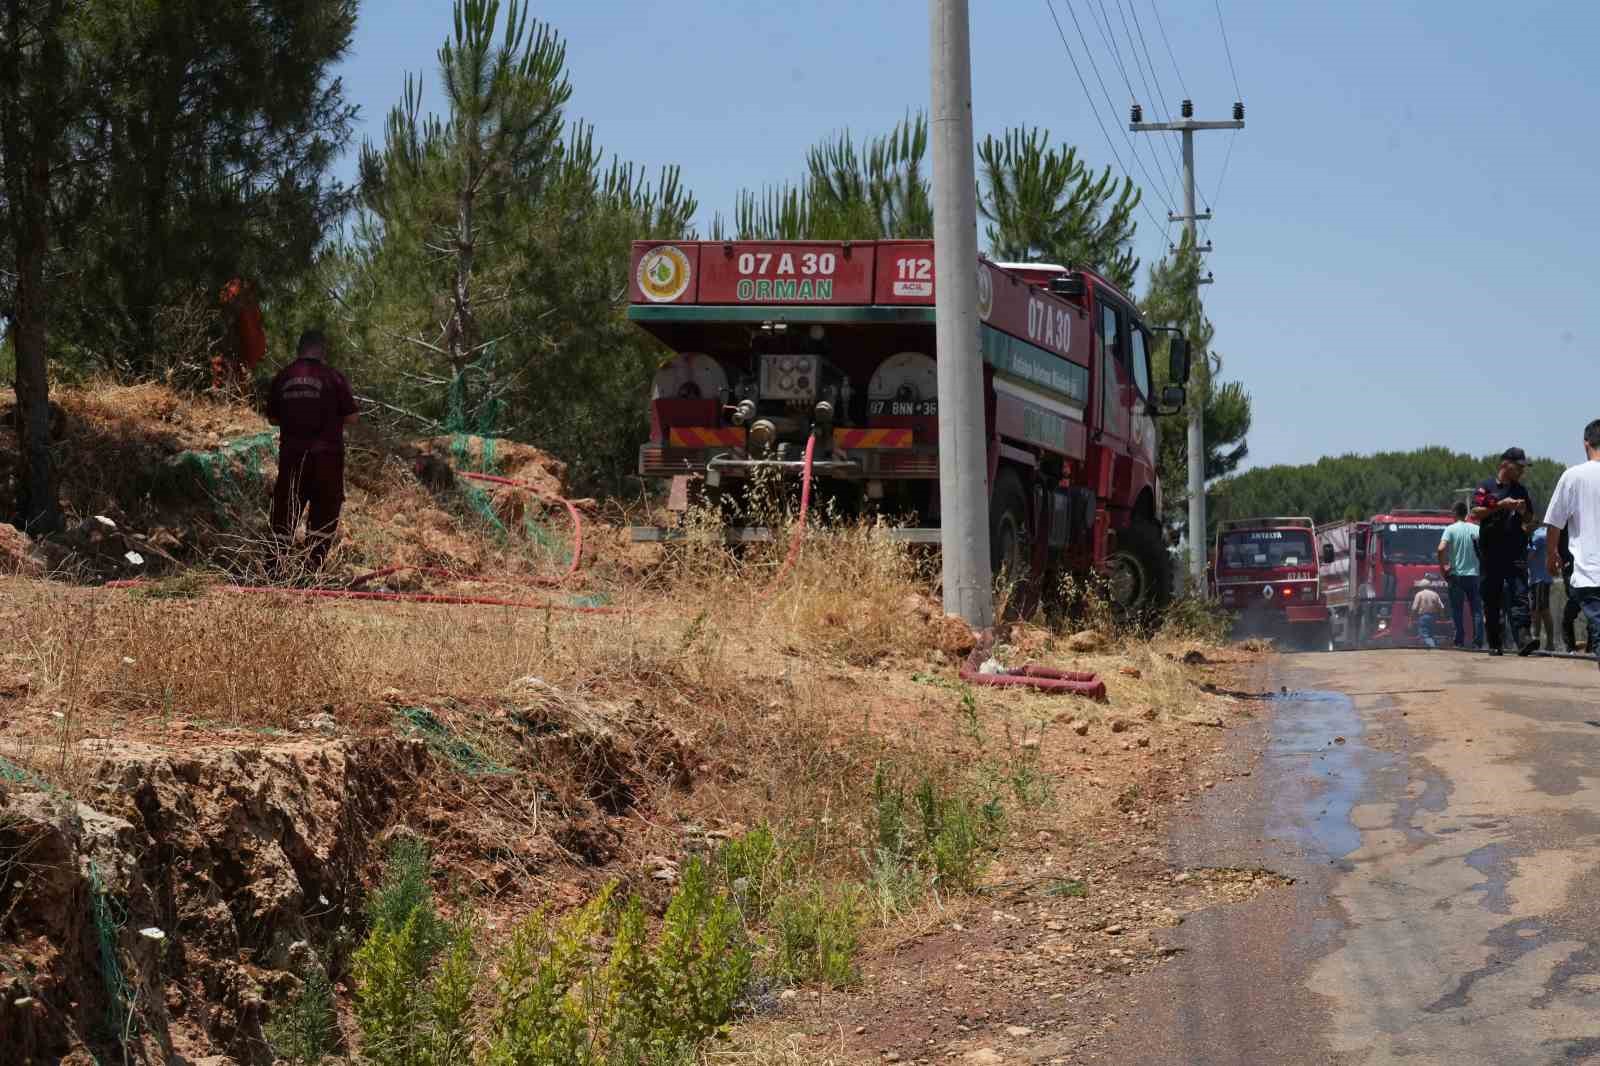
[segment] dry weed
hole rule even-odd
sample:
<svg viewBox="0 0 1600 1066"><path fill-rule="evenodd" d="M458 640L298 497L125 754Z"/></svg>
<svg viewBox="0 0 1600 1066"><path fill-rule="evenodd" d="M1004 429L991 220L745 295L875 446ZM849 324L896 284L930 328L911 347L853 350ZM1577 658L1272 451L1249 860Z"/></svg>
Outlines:
<svg viewBox="0 0 1600 1066"><path fill-rule="evenodd" d="M702 1051L700 1062L705 1066L860 1066L865 1060L850 1057L844 1049L843 1033L826 1048L814 1048L803 1034L781 1032L776 1026L760 1026L736 1031L731 1044L711 1044Z"/></svg>

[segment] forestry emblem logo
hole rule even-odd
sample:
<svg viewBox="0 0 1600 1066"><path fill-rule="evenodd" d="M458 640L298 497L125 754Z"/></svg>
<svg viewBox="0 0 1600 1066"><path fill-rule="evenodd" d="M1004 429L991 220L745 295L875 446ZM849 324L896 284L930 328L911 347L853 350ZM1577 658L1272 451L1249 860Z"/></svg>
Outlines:
<svg viewBox="0 0 1600 1066"><path fill-rule="evenodd" d="M679 298L688 288L691 278L691 266L688 258L682 250L672 245L663 245L652 249L641 258L636 275L638 287L647 299L653 302L670 302Z"/></svg>

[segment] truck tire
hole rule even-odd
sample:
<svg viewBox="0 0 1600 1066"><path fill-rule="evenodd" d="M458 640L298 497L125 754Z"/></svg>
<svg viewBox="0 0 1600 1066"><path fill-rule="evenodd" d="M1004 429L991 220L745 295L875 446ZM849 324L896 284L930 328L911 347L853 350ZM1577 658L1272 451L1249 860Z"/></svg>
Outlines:
<svg viewBox="0 0 1600 1066"><path fill-rule="evenodd" d="M1159 611L1169 604L1171 591L1170 560L1160 526L1153 521L1137 519L1129 527L1119 532L1117 550L1107 559L1107 572L1110 580L1113 602L1121 610L1137 613Z"/></svg>
<svg viewBox="0 0 1600 1066"><path fill-rule="evenodd" d="M989 512L991 561L992 573L997 578L1004 572L1008 581L1014 585L1026 583L1031 575L1025 492L1020 475L1010 466L999 469L991 495Z"/></svg>

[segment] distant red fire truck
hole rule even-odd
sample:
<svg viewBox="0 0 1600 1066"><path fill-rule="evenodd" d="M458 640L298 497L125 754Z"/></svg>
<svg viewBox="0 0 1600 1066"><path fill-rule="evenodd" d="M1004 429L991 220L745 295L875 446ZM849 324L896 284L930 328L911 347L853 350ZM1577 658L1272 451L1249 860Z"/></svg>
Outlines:
<svg viewBox="0 0 1600 1066"><path fill-rule="evenodd" d="M1220 522L1216 538L1212 576L1215 595L1222 606L1237 613L1237 633L1284 636L1303 647L1326 650L1332 645L1329 611L1321 588L1314 521L1308 517L1264 517Z"/></svg>
<svg viewBox="0 0 1600 1066"><path fill-rule="evenodd" d="M1328 523L1315 530L1323 555L1321 574L1336 645L1345 648L1394 646L1417 641L1409 606L1418 590L1432 588L1448 603L1448 583L1438 566L1437 549L1445 528L1455 521L1453 513L1433 510L1402 510L1376 515L1365 521ZM1448 613L1436 620L1435 638L1450 637L1454 630Z"/></svg>
<svg viewBox="0 0 1600 1066"><path fill-rule="evenodd" d="M747 487L762 473L793 479L804 471L831 509L845 515L879 514L899 521L898 537L937 544L940 515L934 249L928 240L789 242L681 241L634 244L630 319L676 353L655 376L649 440L641 449L639 473L671 482L669 510L683 513L699 497L723 509L732 539L770 539L772 530L748 524ZM1108 576L1115 599L1127 606L1158 606L1170 592L1168 547L1160 524L1161 490L1156 477L1157 417L1182 407L1183 388L1172 384L1157 394L1152 362L1160 333L1141 320L1132 298L1092 271L1035 263L999 263L977 262L992 563L1015 576L1098 570ZM1188 343L1176 334L1169 341L1169 381L1187 380ZM670 540L682 533L671 526L642 526L632 529L635 540Z"/></svg>

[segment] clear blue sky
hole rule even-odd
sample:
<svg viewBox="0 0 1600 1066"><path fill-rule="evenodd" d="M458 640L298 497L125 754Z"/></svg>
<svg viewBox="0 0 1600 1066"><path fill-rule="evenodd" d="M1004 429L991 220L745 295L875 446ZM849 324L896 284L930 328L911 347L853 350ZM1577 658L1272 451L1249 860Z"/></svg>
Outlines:
<svg viewBox="0 0 1600 1066"><path fill-rule="evenodd" d="M1518 444L1537 455L1578 462L1582 424L1600 415L1600 273L1599 142L1600 84L1591 74L1600 5L1560 3L1226 0L1221 4L1249 122L1237 136L1212 225L1214 283L1205 293L1227 375L1243 379L1254 396L1253 463L1306 462L1325 455L1437 444L1481 454ZM702 204L702 220L730 209L738 189L793 179L808 145L842 127L873 135L929 101L927 9L923 0L823 0L791 5L731 0L602 3L548 0L534 9L567 37L574 94L569 115L591 121L606 149L651 166L677 162ZM1105 12L1148 117L1156 113L1133 59L1121 18L1135 12L1170 105L1183 96L1148 0L1054 0L1093 95L1083 95L1044 0L973 2L974 107L979 135L1015 124L1042 125L1096 163L1113 162L1097 114L1128 167L1127 88L1095 21ZM450 0L366 0L344 79L374 138L410 70L426 73L428 101L438 102L435 50L450 30ZM1225 117L1235 97L1212 0L1155 0L1200 117ZM1231 133L1207 133L1196 139L1202 201L1211 202ZM1143 215L1137 245L1147 266L1165 249L1166 235ZM1070 12L1076 12L1114 103L1108 104L1086 63ZM1178 195L1175 186L1145 192L1157 218ZM1139 154L1162 185L1147 143Z"/></svg>

